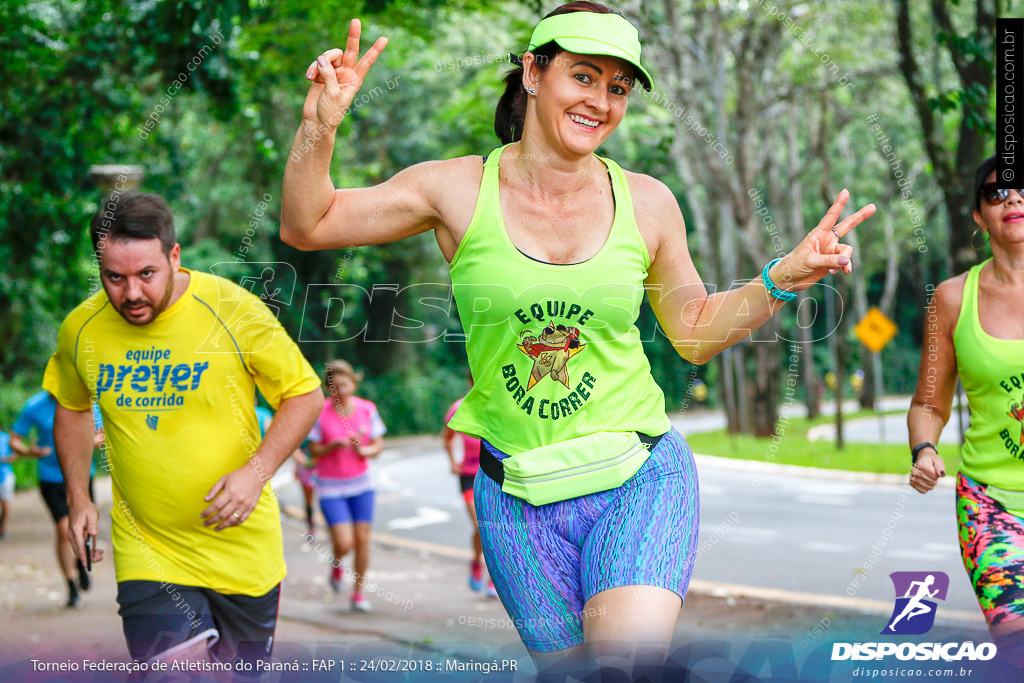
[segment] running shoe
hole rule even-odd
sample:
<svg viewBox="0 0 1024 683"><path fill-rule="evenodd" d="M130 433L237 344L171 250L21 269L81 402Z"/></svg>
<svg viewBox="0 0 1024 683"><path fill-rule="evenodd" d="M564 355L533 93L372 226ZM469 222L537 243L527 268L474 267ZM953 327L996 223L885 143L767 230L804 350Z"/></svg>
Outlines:
<svg viewBox="0 0 1024 683"><path fill-rule="evenodd" d="M340 594L342 587L342 575L343 577L342 567L332 567L330 579L330 585L333 591Z"/></svg>
<svg viewBox="0 0 1024 683"><path fill-rule="evenodd" d="M483 590L483 568L481 563L471 562L470 566L469 585L472 590L478 592Z"/></svg>
<svg viewBox="0 0 1024 683"><path fill-rule="evenodd" d="M493 582L489 581L486 593L487 597L497 599L498 595L493 583Z"/></svg>
<svg viewBox="0 0 1024 683"><path fill-rule="evenodd" d="M369 601L360 593L356 593L354 592L351 597L351 606L353 611L368 613L371 611L371 606Z"/></svg>
<svg viewBox="0 0 1024 683"><path fill-rule="evenodd" d="M81 561L76 560L78 575L78 587L83 591L89 591L91 584L89 574Z"/></svg>

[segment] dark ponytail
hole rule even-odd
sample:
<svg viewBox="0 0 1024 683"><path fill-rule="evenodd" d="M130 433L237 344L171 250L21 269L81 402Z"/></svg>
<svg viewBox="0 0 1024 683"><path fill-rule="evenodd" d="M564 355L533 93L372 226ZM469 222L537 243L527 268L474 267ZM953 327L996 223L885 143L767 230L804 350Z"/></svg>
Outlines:
<svg viewBox="0 0 1024 683"><path fill-rule="evenodd" d="M521 65L506 73L504 78L505 88L496 108L495 117L495 132L504 145L521 139L525 120L528 96L522 82L525 69ZM536 68L541 71L546 71L553 57L563 50L552 40L534 50Z"/></svg>
<svg viewBox="0 0 1024 683"><path fill-rule="evenodd" d="M521 140L524 127L528 96L522 84L524 69L519 60L520 65L507 73L504 78L505 89L496 106L494 130L503 145ZM551 12L543 18L569 13L585 11L601 14L621 14L615 10L602 4L586 1L566 3ZM552 40L532 51L536 58L535 65L541 72L546 71L555 56L564 50Z"/></svg>

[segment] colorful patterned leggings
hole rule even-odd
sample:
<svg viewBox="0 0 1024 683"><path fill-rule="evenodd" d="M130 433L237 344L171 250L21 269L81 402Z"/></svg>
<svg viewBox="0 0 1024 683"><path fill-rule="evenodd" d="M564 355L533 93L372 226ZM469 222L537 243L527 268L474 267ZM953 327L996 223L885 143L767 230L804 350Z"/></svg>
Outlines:
<svg viewBox="0 0 1024 683"><path fill-rule="evenodd" d="M1000 504L985 494L985 486L961 473L957 482L957 508L959 535L963 561L989 626L995 626L1008 621L1024 618L1024 519L1009 512Z"/></svg>

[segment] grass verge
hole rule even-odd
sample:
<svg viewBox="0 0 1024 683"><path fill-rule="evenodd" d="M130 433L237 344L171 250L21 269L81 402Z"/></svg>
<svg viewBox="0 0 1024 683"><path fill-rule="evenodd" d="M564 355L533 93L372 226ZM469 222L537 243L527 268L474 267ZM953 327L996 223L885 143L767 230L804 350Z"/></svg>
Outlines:
<svg viewBox="0 0 1024 683"><path fill-rule="evenodd" d="M777 438L758 438L753 436L729 434L725 429L691 435L686 439L695 453L740 459L851 471L879 473L906 474L911 468L909 448L905 445L860 443L846 442L843 449L837 449L834 439L825 441L809 441L807 431L814 426L834 421L834 417L828 416L811 420L801 417L791 418L788 424L780 424ZM960 449L956 446L946 446L942 454L948 476L955 472L960 460ZM843 417L847 419L875 416L871 411L860 411Z"/></svg>

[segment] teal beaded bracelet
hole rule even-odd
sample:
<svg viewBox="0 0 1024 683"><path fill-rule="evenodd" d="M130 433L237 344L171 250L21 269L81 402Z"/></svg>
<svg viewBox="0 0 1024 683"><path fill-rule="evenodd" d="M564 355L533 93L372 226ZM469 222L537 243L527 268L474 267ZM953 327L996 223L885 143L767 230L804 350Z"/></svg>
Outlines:
<svg viewBox="0 0 1024 683"><path fill-rule="evenodd" d="M767 263L762 272L762 281L768 292L777 299L784 301L791 301L797 298L797 294L780 289L769 277L769 271L774 265L782 260L782 258L777 258Z"/></svg>

